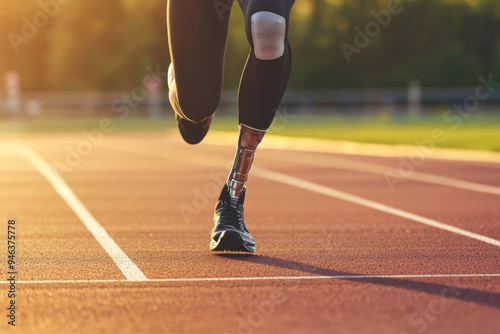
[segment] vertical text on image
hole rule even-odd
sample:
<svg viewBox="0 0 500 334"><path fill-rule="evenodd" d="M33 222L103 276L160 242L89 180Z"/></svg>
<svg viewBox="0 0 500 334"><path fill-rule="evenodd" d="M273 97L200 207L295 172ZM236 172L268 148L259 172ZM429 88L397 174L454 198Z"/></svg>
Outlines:
<svg viewBox="0 0 500 334"><path fill-rule="evenodd" d="M8 325L15 326L16 318L16 277L17 273L16 268L16 219L9 219L7 223L7 254L8 252L7 261L7 282L9 282L7 295L9 300L7 310Z"/></svg>

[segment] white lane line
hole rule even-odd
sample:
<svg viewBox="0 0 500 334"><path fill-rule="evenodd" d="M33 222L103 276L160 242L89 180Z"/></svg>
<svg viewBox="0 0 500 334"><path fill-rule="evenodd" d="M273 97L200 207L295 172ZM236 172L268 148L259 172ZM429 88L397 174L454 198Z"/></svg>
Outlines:
<svg viewBox="0 0 500 334"><path fill-rule="evenodd" d="M496 187L432 174L414 171L411 175L405 177L399 176L397 169L378 164L363 162L345 158L324 156L320 158L309 154L305 155L300 152L292 152L292 154L302 156L302 158L291 159L289 151L283 154L276 155L276 150L274 149L272 156L266 155L267 159L312 165L358 172L387 176L397 180L406 179L444 186L497 195L500 195L500 187ZM183 155L181 160L200 165L198 157L189 156ZM153 157L166 159L165 153L149 152L142 152L141 154ZM137 150L132 149L125 147L107 146L110 148L126 152L137 153ZM221 167L220 163L204 161L204 165L212 167Z"/></svg>
<svg viewBox="0 0 500 334"><path fill-rule="evenodd" d="M282 161L339 169L379 175L386 177L390 177L396 184L406 179L462 189L472 191L487 193L489 194L500 195L500 187L486 185L433 174L416 171L407 176L400 176L397 169L379 164L370 163L337 157L323 156L321 158L309 154L305 155L298 152L294 152L293 159L288 152L286 156L283 154L266 156L267 159L278 161Z"/></svg>
<svg viewBox="0 0 500 334"><path fill-rule="evenodd" d="M396 279L437 278L477 278L500 277L500 273L493 273L489 274L419 274L385 275L339 275L317 276L286 276L254 277L218 277L196 278L170 278L154 279L136 280L132 282L146 282L150 283L159 282L213 282L236 281L268 281L291 280L302 280L335 279L339 280L374 279ZM132 281L126 280L118 280L48 280L18 281L15 283L26 284L68 284L115 283L126 283ZM6 281L0 281L0 284L11 284Z"/></svg>
<svg viewBox="0 0 500 334"><path fill-rule="evenodd" d="M398 209L370 200L315 183L277 172L257 167L253 167L251 174L254 176L313 192L353 203L417 222L426 225L467 237L500 247L500 241L478 234L449 225L427 218ZM179 154L172 154L168 156L154 152L148 152L143 149L140 151L133 149L127 148L128 152L141 155L166 159L173 159L199 165L212 167L220 165L220 161L226 161L222 157L214 154L202 157L198 156L194 158L185 158ZM107 147L118 150L124 150L123 148Z"/></svg>
<svg viewBox="0 0 500 334"><path fill-rule="evenodd" d="M500 241L478 234L449 225L395 208L370 200L318 184L301 179L281 173L273 171L255 167L252 172L255 176L273 181L321 194L331 197L360 205L407 219L426 225L467 237L490 244L500 247Z"/></svg>
<svg viewBox="0 0 500 334"><path fill-rule="evenodd" d="M16 148L20 155L30 163L34 168L40 172L78 217L90 232L109 255L129 281L144 281L148 280L144 274L122 250L86 208L62 178L38 155L32 150L20 141L15 141Z"/></svg>

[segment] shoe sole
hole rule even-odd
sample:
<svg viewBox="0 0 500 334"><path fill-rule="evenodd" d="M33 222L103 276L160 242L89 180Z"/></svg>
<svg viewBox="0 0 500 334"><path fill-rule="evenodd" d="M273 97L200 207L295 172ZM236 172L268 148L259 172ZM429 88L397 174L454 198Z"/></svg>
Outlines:
<svg viewBox="0 0 500 334"><path fill-rule="evenodd" d="M210 245L210 250L215 251L223 251L240 252L255 253L255 246L245 244L242 238L238 232L232 231L225 231L221 233L218 241L211 240Z"/></svg>
<svg viewBox="0 0 500 334"><path fill-rule="evenodd" d="M185 142L192 145L195 145L199 143L204 139L208 132L210 128L214 115L212 115L208 118L200 123L195 124L183 118L183 117L176 113L176 120L180 134ZM206 125L206 129L202 128ZM188 127L192 127L189 131ZM195 128L198 126L200 128ZM194 133L191 132L194 131Z"/></svg>

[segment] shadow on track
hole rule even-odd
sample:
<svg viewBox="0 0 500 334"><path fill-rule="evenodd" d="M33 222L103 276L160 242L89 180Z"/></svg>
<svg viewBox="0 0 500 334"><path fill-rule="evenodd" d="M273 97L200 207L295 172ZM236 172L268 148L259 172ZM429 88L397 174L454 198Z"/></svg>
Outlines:
<svg viewBox="0 0 500 334"><path fill-rule="evenodd" d="M455 299L469 302L473 302L500 309L500 294L446 284L439 284L396 278L363 278L365 277L356 278L351 276L362 275L345 272L332 270L298 262L273 257L247 254L217 254L219 256L234 260L263 265L273 266L280 268L303 272L320 276L350 276L352 277L340 278L337 279L360 282L365 282L378 285L427 293L449 299Z"/></svg>

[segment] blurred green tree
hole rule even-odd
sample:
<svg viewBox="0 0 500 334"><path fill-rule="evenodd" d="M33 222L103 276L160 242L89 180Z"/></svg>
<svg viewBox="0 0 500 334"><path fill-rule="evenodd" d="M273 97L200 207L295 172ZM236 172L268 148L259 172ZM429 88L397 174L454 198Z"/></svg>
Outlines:
<svg viewBox="0 0 500 334"><path fill-rule="evenodd" d="M419 79L424 86L467 86L476 84L477 76L493 73L497 79L500 73L500 0L400 0L401 11L391 16L388 24L375 31L376 18L389 9L391 0L301 0L296 2L291 18L290 37L294 53L294 65L289 86L295 88L329 88L406 86L410 79ZM0 38L0 75L11 69L19 70L23 79L23 88L27 90L97 90L130 89L141 83L147 66L167 68L169 60L165 18L166 0L118 0L114 1L74 0L64 5L27 43L20 44L17 52L8 38ZM243 17L236 3L233 9L226 61L225 88L236 88L249 50L245 34ZM3 18L0 22L0 35L7 36L11 33L21 34L25 18L30 21L41 9L39 2L21 2L14 0L1 0ZM361 30L364 35L371 24L371 30L368 43L351 55L348 61L341 47L344 42L354 46Z"/></svg>
<svg viewBox="0 0 500 334"><path fill-rule="evenodd" d="M50 21L45 25L41 27L34 27L33 31L25 27L29 21L31 25L34 15L40 11L40 7L34 2L19 3L17 0L2 0L0 11L1 18L0 23L0 66L0 91L4 84L4 75L7 71L14 70L20 73L22 89L29 90L42 89L46 83L46 75L49 70L46 66L46 56L49 48L47 34L51 27ZM28 32L31 34L25 36L24 32Z"/></svg>
<svg viewBox="0 0 500 334"><path fill-rule="evenodd" d="M127 10L120 1L77 0L67 6L64 13L57 16L49 36L50 48L47 59L47 66L51 69L48 75L48 81L51 88L61 90L68 90L83 89L96 90L133 87L137 82L137 78L145 59L144 48L153 42L154 34L149 24L143 24L146 19L143 15L135 15Z"/></svg>

